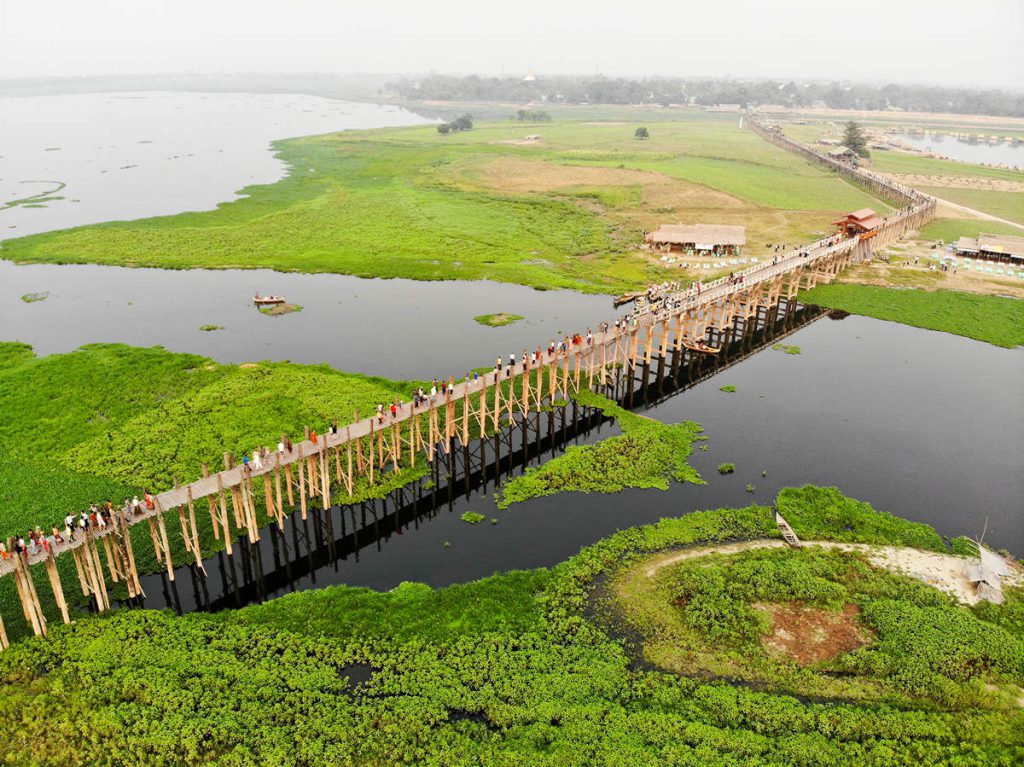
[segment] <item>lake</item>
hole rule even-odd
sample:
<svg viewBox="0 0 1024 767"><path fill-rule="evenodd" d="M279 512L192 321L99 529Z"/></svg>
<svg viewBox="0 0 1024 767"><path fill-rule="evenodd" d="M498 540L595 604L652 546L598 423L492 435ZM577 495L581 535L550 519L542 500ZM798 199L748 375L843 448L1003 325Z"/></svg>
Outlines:
<svg viewBox="0 0 1024 767"><path fill-rule="evenodd" d="M397 107L346 102L298 94L268 94L157 92L18 97L0 97L0 239L93 223L213 209L220 203L239 198L237 191L248 185L270 183L284 177L287 167L272 153L271 140L343 130L422 124L429 120ZM4 208L7 203L49 193L63 199Z"/></svg>
<svg viewBox="0 0 1024 767"><path fill-rule="evenodd" d="M1024 168L1024 142L1003 141L992 143L939 133L890 133L893 139L924 151L939 154L952 159L977 164L1000 165L1019 168Z"/></svg>

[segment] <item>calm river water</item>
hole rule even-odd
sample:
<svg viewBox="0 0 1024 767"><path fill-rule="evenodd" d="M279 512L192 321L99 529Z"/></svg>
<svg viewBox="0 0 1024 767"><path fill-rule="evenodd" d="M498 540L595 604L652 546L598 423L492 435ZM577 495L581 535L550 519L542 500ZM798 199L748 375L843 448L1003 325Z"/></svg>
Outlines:
<svg viewBox="0 0 1024 767"><path fill-rule="evenodd" d="M387 590L408 579L441 587L511 569L553 565L616 530L702 509L770 503L782 487L812 484L831 486L899 516L931 524L943 535L979 537L987 526L986 543L1024 555L1024 405L1020 385L1024 378L1024 350L1006 350L952 336L854 316L838 321L822 318L797 331L784 342L802 347L799 356L768 348L645 411L669 423L689 419L702 423L709 437L707 452L696 449L690 460L709 484L702 486L673 484L669 490L629 490L612 495L568 493L531 500L500 511L494 503L494 483L413 515L378 506L351 513L344 543L310 556L305 545L292 545L298 515L288 521L280 552L262 557L263 588L253 588L252 565L237 553L233 561L220 554L206 569L214 576L199 589L183 571L173 592L159 575L149 578L147 606L180 605L186 612L200 602L214 609L338 582ZM466 511L477 511L499 522L467 525L459 517ZM577 438L586 443L617 433L613 423ZM720 477L715 468L724 461L736 464L736 474ZM737 386L736 394L719 391L724 383ZM240 593L225 583L249 583ZM333 531L341 538L341 524L336 518Z"/></svg>
<svg viewBox="0 0 1024 767"><path fill-rule="evenodd" d="M895 133L891 136L901 142L922 150L943 155L955 160L978 164L1002 165L1024 169L1024 143L1007 141L992 143L977 141L941 133Z"/></svg>
<svg viewBox="0 0 1024 767"><path fill-rule="evenodd" d="M305 363L328 363L339 369L402 379L463 375L471 368L492 365L496 356L517 353L606 318L614 318L611 298L564 291L546 291L492 282L369 280L344 275L279 273L268 270L161 270L89 265L19 265L0 260L0 339L27 342L41 355L70 351L89 342L118 342L142 346L161 345L171 350L203 354L224 362L283 360ZM250 302L255 291L284 294L290 302L303 306L303 311L274 317L259 313ZM493 328L478 324L472 317L503 310L526 318L509 326ZM27 303L20 298L29 293L48 293L46 300ZM222 326L218 331L199 331L206 324Z"/></svg>

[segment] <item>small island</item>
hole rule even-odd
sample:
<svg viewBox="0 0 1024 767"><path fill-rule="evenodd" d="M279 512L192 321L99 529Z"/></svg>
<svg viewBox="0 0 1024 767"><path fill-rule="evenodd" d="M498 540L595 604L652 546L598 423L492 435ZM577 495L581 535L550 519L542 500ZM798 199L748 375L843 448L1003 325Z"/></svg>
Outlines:
<svg viewBox="0 0 1024 767"><path fill-rule="evenodd" d="M493 314L486 314L473 317L477 323L490 327L503 327L524 319L523 316L507 313L497 313Z"/></svg>
<svg viewBox="0 0 1024 767"><path fill-rule="evenodd" d="M274 305L260 308L259 311L264 314L270 316L277 316L302 311L302 306L286 303L282 303Z"/></svg>

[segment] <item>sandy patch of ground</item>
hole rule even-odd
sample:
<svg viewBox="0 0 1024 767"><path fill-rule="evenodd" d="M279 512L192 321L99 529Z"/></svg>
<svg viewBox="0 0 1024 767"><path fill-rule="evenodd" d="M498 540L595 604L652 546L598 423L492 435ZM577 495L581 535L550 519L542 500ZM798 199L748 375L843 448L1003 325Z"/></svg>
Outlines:
<svg viewBox="0 0 1024 767"><path fill-rule="evenodd" d="M769 654L782 659L791 659L804 666L832 659L842 654L869 645L872 640L871 634L858 623L859 608L853 604L847 604L842 611L825 610L792 603L755 603L753 608L768 615L772 622L772 630L762 638L761 644Z"/></svg>
<svg viewBox="0 0 1024 767"><path fill-rule="evenodd" d="M929 270L929 264L936 263L929 258L944 251L931 249L931 242L915 240L902 242L881 250L869 264L856 266L844 271L839 282L888 287L909 287L926 290L952 290L987 295L1007 296L1024 299L1024 280L1011 276L964 270L959 268L945 272ZM887 252L894 260L888 262L882 259ZM916 256L920 259L918 265L912 262Z"/></svg>
<svg viewBox="0 0 1024 767"><path fill-rule="evenodd" d="M543 139L528 139L524 138L522 139L512 139L499 141L494 143L509 145L522 146L539 146L543 144Z"/></svg>
<svg viewBox="0 0 1024 767"><path fill-rule="evenodd" d="M600 187L637 187L641 198L640 205L653 210L708 208L747 208L748 204L731 196L658 173L621 168L609 168L566 165L538 160L499 157L475 165L465 173L465 179L490 190L511 193L548 193Z"/></svg>
<svg viewBox="0 0 1024 767"><path fill-rule="evenodd" d="M893 179L904 185L918 187L963 188L989 191L1012 192L1024 192L1024 181L1012 181L1005 179L965 176L910 174L881 174Z"/></svg>
<svg viewBox="0 0 1024 767"><path fill-rule="evenodd" d="M884 546L823 541L804 541L804 545L862 553L871 564L915 578L951 595L963 604L973 605L979 601L963 571L965 566L971 561L967 558L903 547ZM785 547L785 542L778 540L766 539L716 546L692 548L663 554L650 560L644 572L647 577L652 577L662 568L681 561L711 554L732 554L755 549ZM1003 582L1010 586L1024 586L1024 572L1017 568Z"/></svg>

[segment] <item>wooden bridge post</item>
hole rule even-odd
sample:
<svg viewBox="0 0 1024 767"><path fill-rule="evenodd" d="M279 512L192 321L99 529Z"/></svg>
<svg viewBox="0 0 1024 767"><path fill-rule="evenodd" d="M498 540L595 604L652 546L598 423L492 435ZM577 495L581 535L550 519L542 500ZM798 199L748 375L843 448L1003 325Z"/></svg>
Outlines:
<svg viewBox="0 0 1024 767"><path fill-rule="evenodd" d="M307 508L306 493L305 472L302 465L303 461L303 453L301 442L297 447L297 471L299 491L301 519L304 521L307 520Z"/></svg>
<svg viewBox="0 0 1024 767"><path fill-rule="evenodd" d="M114 509L115 534L119 537L118 544L122 551L125 564L127 586L130 599L140 595L144 595L134 556L133 544L130 535L130 530L124 509Z"/></svg>
<svg viewBox="0 0 1024 767"><path fill-rule="evenodd" d="M345 482L347 491L350 498L353 496L353 449L352 440L350 434L350 427L346 427L347 464L347 473L345 477ZM278 506L280 510L280 494L278 491ZM283 517L282 522L283 525Z"/></svg>
<svg viewBox="0 0 1024 767"><path fill-rule="evenodd" d="M60 611L63 622L66 624L71 623L67 604L65 599L59 574L56 565L55 556L53 551L48 549L45 564L49 581L52 589L55 601Z"/></svg>
<svg viewBox="0 0 1024 767"><path fill-rule="evenodd" d="M47 631L46 620L33 583L25 554L14 551L13 538L8 538L8 549L13 552L14 575L18 594L26 620L30 625L35 636L45 636Z"/></svg>
<svg viewBox="0 0 1024 767"><path fill-rule="evenodd" d="M229 556L233 555L233 547L232 543L233 537L229 522L222 476L220 472L216 476L216 481L219 509L219 523L223 531L225 547L226 551Z"/></svg>
<svg viewBox="0 0 1024 767"><path fill-rule="evenodd" d="M164 520L164 512L161 506L158 498L155 498L157 526L159 533L159 542L162 552L164 561L168 575L168 579L172 582L175 578L169 543ZM160 554L158 554L158 562L160 558Z"/></svg>
<svg viewBox="0 0 1024 767"><path fill-rule="evenodd" d="M215 540L220 540L220 527L217 516L215 502L212 494L206 496L213 533ZM204 479L210 477L208 467L205 463L201 465L201 472Z"/></svg>

